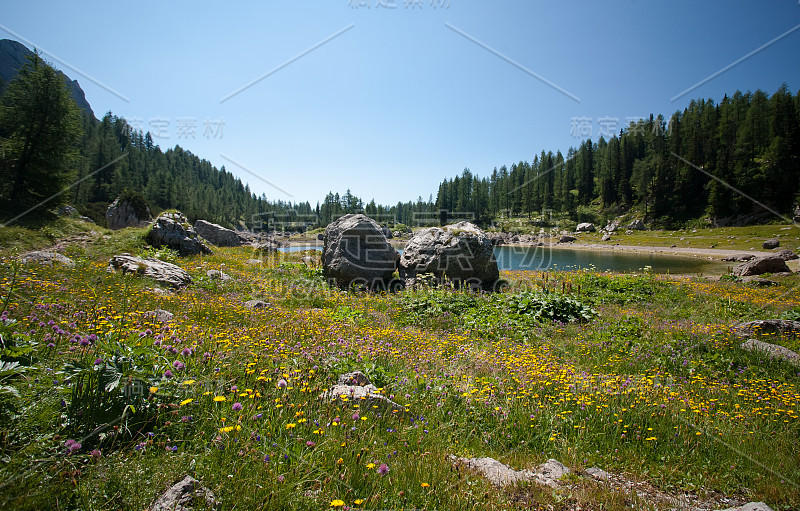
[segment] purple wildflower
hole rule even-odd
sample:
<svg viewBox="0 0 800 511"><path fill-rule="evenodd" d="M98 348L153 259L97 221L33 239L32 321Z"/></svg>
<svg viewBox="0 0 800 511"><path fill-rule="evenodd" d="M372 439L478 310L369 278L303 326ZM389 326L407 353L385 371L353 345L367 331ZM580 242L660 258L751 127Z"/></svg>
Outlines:
<svg viewBox="0 0 800 511"><path fill-rule="evenodd" d="M387 464L383 463L377 468L377 473L382 476L387 474L389 472L389 468Z"/></svg>
<svg viewBox="0 0 800 511"><path fill-rule="evenodd" d="M238 411L242 410L243 407L241 403L237 402L232 405L232 410L234 411Z"/></svg>

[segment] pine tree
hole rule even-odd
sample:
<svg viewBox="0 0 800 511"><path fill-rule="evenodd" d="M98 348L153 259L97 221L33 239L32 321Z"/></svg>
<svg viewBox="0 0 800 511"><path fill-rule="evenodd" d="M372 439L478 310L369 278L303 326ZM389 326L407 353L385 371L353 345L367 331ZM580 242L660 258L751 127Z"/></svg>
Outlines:
<svg viewBox="0 0 800 511"><path fill-rule="evenodd" d="M47 206L68 201L71 195L62 193L77 174L77 144L81 135L81 130L79 109L70 95L63 78L35 52L23 66L4 94L0 115L0 121L4 134L2 141L2 156L0 198L4 209L12 213L22 212L40 202L49 200Z"/></svg>

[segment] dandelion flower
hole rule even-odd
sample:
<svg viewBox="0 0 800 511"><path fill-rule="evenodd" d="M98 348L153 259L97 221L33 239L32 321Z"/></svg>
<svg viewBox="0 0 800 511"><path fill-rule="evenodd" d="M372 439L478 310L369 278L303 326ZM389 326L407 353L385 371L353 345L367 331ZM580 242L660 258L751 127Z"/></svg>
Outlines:
<svg viewBox="0 0 800 511"><path fill-rule="evenodd" d="M345 502L339 499L336 499L332 501L331 500L330 507L340 507L344 506Z"/></svg>

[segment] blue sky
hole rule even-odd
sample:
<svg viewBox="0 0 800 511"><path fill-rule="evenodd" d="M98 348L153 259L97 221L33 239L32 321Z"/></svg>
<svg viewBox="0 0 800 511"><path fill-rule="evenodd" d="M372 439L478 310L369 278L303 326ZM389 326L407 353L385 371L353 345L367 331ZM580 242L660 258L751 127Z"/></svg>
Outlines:
<svg viewBox="0 0 800 511"><path fill-rule="evenodd" d="M43 2L30 0L4 5L0 36L36 44L61 69L79 81L97 115L112 111L146 130L162 132L155 140L164 150L177 144L243 178L255 192L276 200L317 202L329 191L344 193L347 188L364 199L390 204L435 194L439 181L467 168L483 177L502 165L531 159L543 149L565 151L590 133L595 141L602 132L617 131L630 119L660 113L667 117L696 97L721 99L724 93L761 89L771 94L784 82L796 93L800 87L800 6L796 0L661 2L633 0L615 2L424 0L357 0L234 2ZM791 32L681 97L673 98L785 33ZM289 61L289 64L228 99L220 100ZM317 44L317 49L291 61Z"/></svg>

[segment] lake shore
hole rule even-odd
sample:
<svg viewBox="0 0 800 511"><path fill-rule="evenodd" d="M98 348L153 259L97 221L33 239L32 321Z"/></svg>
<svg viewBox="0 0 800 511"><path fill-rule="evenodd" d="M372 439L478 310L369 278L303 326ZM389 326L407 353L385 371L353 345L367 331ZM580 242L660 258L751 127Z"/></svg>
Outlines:
<svg viewBox="0 0 800 511"><path fill-rule="evenodd" d="M703 257L712 260L720 260L731 255L750 254L757 256L768 255L770 251L735 250L727 249L706 249L690 247L678 247L631 245L588 243L576 241L577 242L544 244L543 246L555 249L579 250L636 252L643 253L674 255L690 257ZM309 249L322 249L322 243L318 241L288 241L283 244L288 247L309 247ZM509 243L498 246L517 247L535 247L537 243ZM390 240L391 244L397 248L402 248L408 240Z"/></svg>

